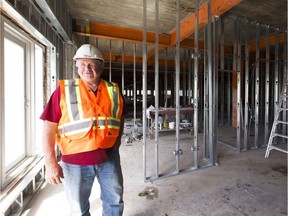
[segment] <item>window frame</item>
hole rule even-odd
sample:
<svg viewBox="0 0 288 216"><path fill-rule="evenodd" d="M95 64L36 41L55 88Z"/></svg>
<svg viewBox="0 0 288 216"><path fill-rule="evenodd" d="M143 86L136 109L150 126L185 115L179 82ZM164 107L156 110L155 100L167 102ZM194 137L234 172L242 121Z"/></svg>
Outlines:
<svg viewBox="0 0 288 216"><path fill-rule="evenodd" d="M4 100L3 98L5 94L4 83L4 48L1 49L0 58L0 81L1 85L0 92L0 118L2 126L0 130L0 140L1 144L0 148L1 160L0 171L1 177L0 181L1 191L2 191L14 182L19 180L21 176L25 173L25 171L34 160L39 160L42 156L42 150L39 145L39 136L37 140L36 139L37 134L42 133L42 130L35 125L39 125L36 121L41 121L35 112L36 108L40 102L43 108L44 102L44 88L43 90L42 99L37 99L36 86L36 82L41 82L43 87L44 82L45 66L44 62L45 60L45 47L34 39L29 36L29 35L6 19L1 16L0 23L2 34L0 34L0 40L1 47L4 47L4 38L21 43L25 46L24 53L24 72L25 106L24 110L25 114L25 140L24 144L25 146L24 155L15 162L12 167L5 167L5 148L4 125L4 118L5 114L4 105ZM43 68L42 75L42 80L37 81L35 72L36 58L35 54L36 46L42 49L43 58L42 67Z"/></svg>

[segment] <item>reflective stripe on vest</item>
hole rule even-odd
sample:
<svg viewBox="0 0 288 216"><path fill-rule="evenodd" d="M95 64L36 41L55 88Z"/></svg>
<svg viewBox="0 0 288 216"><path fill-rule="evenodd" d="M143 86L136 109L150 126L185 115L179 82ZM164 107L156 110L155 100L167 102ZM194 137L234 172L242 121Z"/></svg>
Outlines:
<svg viewBox="0 0 288 216"><path fill-rule="evenodd" d="M66 103L68 107L68 114L71 121L73 121L83 119L83 111L81 105L81 100L79 86L79 79L74 79L76 80L65 80L65 87L66 99Z"/></svg>
<svg viewBox="0 0 288 216"><path fill-rule="evenodd" d="M120 103L119 96L120 98L119 91L117 91L117 87L112 83L110 82L104 81L106 85L110 99L111 99L111 105L112 103L111 109L111 113L112 117L117 118L119 111L120 107Z"/></svg>
<svg viewBox="0 0 288 216"><path fill-rule="evenodd" d="M106 126L109 128L119 129L120 125L120 121L121 120L110 117L104 118L106 117L98 117L98 126L97 123L97 118L95 117L91 118L87 118L76 122L72 122L66 123L58 127L61 136L68 136L84 132L90 129L93 123L93 130L99 129L102 130L106 128Z"/></svg>

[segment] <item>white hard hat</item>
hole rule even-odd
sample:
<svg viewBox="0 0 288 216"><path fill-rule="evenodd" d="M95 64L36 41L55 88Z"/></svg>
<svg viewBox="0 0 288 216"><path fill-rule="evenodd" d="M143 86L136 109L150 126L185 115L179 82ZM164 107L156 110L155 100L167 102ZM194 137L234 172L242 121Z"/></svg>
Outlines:
<svg viewBox="0 0 288 216"><path fill-rule="evenodd" d="M90 44L83 44L76 52L76 53L73 58L74 60L81 59L96 59L100 60L104 62L103 56L102 55L100 51L94 46Z"/></svg>

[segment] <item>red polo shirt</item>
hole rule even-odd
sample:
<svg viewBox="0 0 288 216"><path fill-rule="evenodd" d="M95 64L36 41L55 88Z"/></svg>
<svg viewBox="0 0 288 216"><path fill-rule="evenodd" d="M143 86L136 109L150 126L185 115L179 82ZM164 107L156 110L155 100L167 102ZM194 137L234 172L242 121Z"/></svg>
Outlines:
<svg viewBox="0 0 288 216"><path fill-rule="evenodd" d="M93 165L102 163L108 160L108 159L112 152L112 148L108 149L98 149L91 151L73 154L67 155L62 155L61 158L63 162L72 164L83 165ZM45 120L52 122L59 123L60 119L62 115L60 107L60 87L58 86L51 96L48 102L45 107L40 119ZM125 111L125 109L123 109L123 114ZM97 93L96 91L95 94Z"/></svg>

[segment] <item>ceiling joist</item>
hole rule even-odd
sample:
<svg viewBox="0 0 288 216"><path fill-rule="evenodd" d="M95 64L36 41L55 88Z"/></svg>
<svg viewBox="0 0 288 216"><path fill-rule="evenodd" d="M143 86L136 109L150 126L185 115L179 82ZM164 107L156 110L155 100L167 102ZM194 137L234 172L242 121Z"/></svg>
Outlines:
<svg viewBox="0 0 288 216"><path fill-rule="evenodd" d="M211 0L211 17L213 20L215 16L220 16L226 12L233 7L240 3L243 0ZM180 26L180 42L187 38L191 35L194 34L195 28L195 13L192 15L183 22ZM208 3L206 2L199 8L198 13L199 20L198 23L198 28L200 29L204 27L208 22ZM171 38L170 41L171 41L170 45L175 45L176 43L176 31L175 31L171 34Z"/></svg>
<svg viewBox="0 0 288 216"><path fill-rule="evenodd" d="M132 42L143 43L143 31L141 30L132 29L123 27L115 26L108 25L95 22L91 22L89 26L77 26L76 29L76 34L84 36L89 36L94 37L105 38L115 40L119 40L123 41ZM168 46L170 43L170 36L162 34L159 34L159 45L164 45ZM153 32L147 32L147 43L150 44L155 44L155 33Z"/></svg>
<svg viewBox="0 0 288 216"><path fill-rule="evenodd" d="M259 40L259 48L262 49L266 47L266 37L264 37ZM254 41L250 43L249 48L249 52L255 52L256 50L256 41ZM269 44L270 46L274 46L276 41L276 39L275 35L273 35L269 37ZM278 39L280 44L284 43L285 41L285 37L284 33L280 33L279 35L279 39Z"/></svg>

